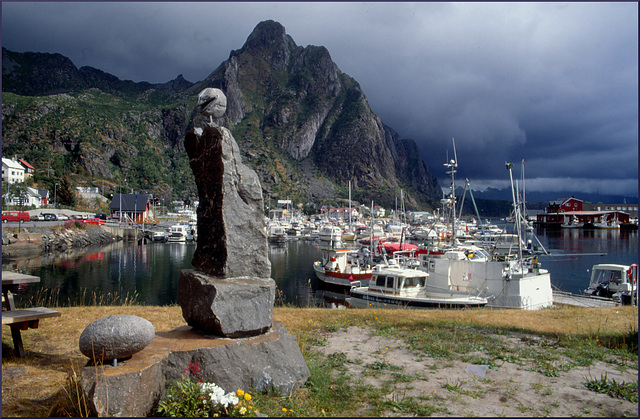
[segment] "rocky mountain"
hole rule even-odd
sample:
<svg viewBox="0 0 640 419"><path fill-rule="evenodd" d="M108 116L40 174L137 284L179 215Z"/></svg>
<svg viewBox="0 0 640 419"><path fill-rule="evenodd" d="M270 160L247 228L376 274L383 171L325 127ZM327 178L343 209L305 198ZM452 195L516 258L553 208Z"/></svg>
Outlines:
<svg viewBox="0 0 640 419"><path fill-rule="evenodd" d="M170 94L180 93L194 84L187 81L180 74L175 80L162 84L153 84L145 82L136 83L129 80L124 81L110 74L89 66L77 68L70 59L60 54L38 53L29 52L19 53L2 48L2 92L10 92L26 96L37 96L52 95L93 88L97 88L104 92L120 96L128 94L140 94L151 89Z"/></svg>
<svg viewBox="0 0 640 419"><path fill-rule="evenodd" d="M291 198L299 202L313 202L345 196L347 185L351 180L354 199L391 206L402 188L407 209L433 208L442 194L437 181L431 174L412 140L403 139L371 110L364 93L356 81L339 70L326 48L317 46L298 47L279 22L267 21L258 24L241 49L232 51L229 57L203 81L189 83L180 76L165 84L133 83L90 67L76 68L71 61L59 54L15 53L3 49L3 155L21 154L30 162L42 168L51 167L57 175L68 174L89 183L104 180L113 188L125 179L130 187L155 193L167 198L195 196L195 187L184 152L184 134L202 117L193 113L196 94L205 87L218 87L227 94L227 111L224 124L231 130L247 161L261 177L265 198Z"/></svg>

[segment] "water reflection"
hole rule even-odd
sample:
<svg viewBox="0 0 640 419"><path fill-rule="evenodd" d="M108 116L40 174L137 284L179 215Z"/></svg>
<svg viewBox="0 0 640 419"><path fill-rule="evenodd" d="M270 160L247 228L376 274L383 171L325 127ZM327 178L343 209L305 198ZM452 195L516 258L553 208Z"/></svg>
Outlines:
<svg viewBox="0 0 640 419"><path fill-rule="evenodd" d="M24 258L3 264L3 269L16 270L41 277L41 282L29 287L26 294L15 297L18 303L43 290L59 292L61 302L74 301L83 293L130 295L137 293L139 302L149 305L177 304L177 287L181 270L192 269L191 262L196 245L192 243L151 243L143 245L124 244L120 242L101 247L76 250L62 254ZM592 265L599 263L614 263L627 265L638 262L638 231L552 229L537 231L538 237L545 248L552 253L552 257L540 257L542 267L550 271L552 284L562 290L579 294L587 286ZM269 244L268 253L271 264L271 276L277 284L277 302L302 306L334 306L344 302L345 290L329 289L318 282L313 269L313 262L321 257L321 249L329 244L319 241L296 240L280 244ZM344 243L345 247L358 248L355 243L350 244ZM596 253L607 253L597 257Z"/></svg>

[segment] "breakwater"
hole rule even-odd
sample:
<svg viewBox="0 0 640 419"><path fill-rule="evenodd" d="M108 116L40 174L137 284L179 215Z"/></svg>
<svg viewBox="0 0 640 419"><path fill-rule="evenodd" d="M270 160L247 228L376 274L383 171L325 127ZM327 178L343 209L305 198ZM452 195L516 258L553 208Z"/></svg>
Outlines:
<svg viewBox="0 0 640 419"><path fill-rule="evenodd" d="M123 235L100 227L86 226L85 228L77 229L45 228L41 227L23 228L18 233L17 228L3 228L2 235L2 257L10 259L14 257L23 256L31 254L40 254L54 252L64 252L73 249L84 248L93 245L106 245L123 239Z"/></svg>

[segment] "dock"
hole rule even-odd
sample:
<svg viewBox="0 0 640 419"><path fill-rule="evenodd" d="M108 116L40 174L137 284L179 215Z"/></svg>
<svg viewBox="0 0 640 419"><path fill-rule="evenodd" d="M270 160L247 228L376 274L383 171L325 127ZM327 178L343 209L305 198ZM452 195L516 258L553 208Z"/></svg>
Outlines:
<svg viewBox="0 0 640 419"><path fill-rule="evenodd" d="M611 299L607 298L574 294L566 292L554 290L553 293L553 298L554 304L567 305L581 307L597 308L600 307L614 307L622 305L616 302Z"/></svg>

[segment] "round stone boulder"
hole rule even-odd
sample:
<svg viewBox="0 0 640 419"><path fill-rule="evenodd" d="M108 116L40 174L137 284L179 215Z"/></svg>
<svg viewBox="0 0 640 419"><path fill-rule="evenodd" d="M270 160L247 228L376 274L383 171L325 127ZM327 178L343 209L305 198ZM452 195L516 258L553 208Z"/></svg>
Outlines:
<svg viewBox="0 0 640 419"><path fill-rule="evenodd" d="M84 330L79 339L79 349L86 356L95 361L110 361L114 359L122 359L130 357L144 348L151 342L155 335L155 330L151 322L145 319L131 315L110 315L90 323Z"/></svg>

